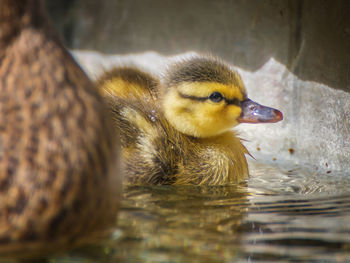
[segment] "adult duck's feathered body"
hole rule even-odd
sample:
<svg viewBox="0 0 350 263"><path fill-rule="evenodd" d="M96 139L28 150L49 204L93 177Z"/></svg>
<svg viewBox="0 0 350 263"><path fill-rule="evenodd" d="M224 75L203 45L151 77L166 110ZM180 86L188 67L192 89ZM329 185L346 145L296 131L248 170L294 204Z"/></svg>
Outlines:
<svg viewBox="0 0 350 263"><path fill-rule="evenodd" d="M275 122L282 119L282 114L277 110L260 105L248 99L241 77L227 65L217 59L208 57L194 57L172 65L162 82L145 73L133 68L116 68L102 76L97 82L110 106L113 113L116 127L120 127L123 152L122 157L125 167L125 180L127 184L137 185L174 184L193 184L220 185L240 181L248 176L248 168L245 156L248 152L232 129L236 125L241 122Z"/></svg>
<svg viewBox="0 0 350 263"><path fill-rule="evenodd" d="M108 111L96 89L63 46L47 18L41 0L0 0L0 253L7 251L6 246L26 244L53 247L58 243L72 242L76 239L103 228L115 222L118 194L116 137L113 133Z"/></svg>

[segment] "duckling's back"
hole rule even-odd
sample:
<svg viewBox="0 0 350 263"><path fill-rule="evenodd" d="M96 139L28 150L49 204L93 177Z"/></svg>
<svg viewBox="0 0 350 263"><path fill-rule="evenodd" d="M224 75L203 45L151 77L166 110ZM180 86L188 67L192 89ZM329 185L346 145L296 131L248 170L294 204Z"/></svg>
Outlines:
<svg viewBox="0 0 350 263"><path fill-rule="evenodd" d="M113 134L107 112L99 95L89 80L62 45L49 24L41 5L41 1L33 0L22 1L12 0L0 0L0 244L0 254L12 250L11 245L28 244L54 248L56 244L72 243L80 237L96 231L114 223L116 213L118 194L118 180L116 144L118 140Z"/></svg>
<svg viewBox="0 0 350 263"><path fill-rule="evenodd" d="M175 180L176 169L174 169L178 160L178 155L176 151L178 140L173 141L174 146L170 148L171 141L180 135L168 124L160 110L159 99L159 81L149 74L135 68L129 67L122 67L113 69L107 72L97 81L97 85L108 103L113 114L114 124L116 128L120 128L120 134L123 151L123 164L125 169L124 178L125 184L172 184Z"/></svg>

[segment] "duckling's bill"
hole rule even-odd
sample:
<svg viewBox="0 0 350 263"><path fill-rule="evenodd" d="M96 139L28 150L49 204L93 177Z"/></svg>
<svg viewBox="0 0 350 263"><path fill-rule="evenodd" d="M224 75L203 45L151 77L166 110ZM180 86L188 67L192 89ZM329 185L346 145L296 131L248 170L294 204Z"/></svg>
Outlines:
<svg viewBox="0 0 350 263"><path fill-rule="evenodd" d="M238 118L238 122L241 123L274 123L282 120L283 118L283 114L279 110L265 106L259 104L249 99L247 99L242 102L241 103L241 107L242 111L240 117Z"/></svg>

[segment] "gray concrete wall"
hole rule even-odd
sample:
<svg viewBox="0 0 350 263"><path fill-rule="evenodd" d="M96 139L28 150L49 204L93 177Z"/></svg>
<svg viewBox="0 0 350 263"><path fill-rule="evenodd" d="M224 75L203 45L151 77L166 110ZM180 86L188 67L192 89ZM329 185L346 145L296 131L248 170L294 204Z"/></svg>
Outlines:
<svg viewBox="0 0 350 263"><path fill-rule="evenodd" d="M58 28L64 36L69 47L75 49L90 49L111 54L122 54L137 53L152 50L164 55L171 55L191 51L212 53L223 58L240 69L250 94L255 100L283 109L285 120L276 126L255 126L243 127L251 143L247 146L253 151L260 147L262 153L278 156L300 163L310 163L328 171L340 170L350 172L350 16L350 1L346 0L327 1L323 0L222 0L218 1L206 0L73 0L61 1L47 0L48 6ZM290 153L289 149L294 149L294 154Z"/></svg>
<svg viewBox="0 0 350 263"><path fill-rule="evenodd" d="M62 1L47 0L48 7L60 31L65 37L69 47L76 49L92 49L107 53L125 54L153 50L167 55L190 51L211 52L249 71L254 71L261 67L271 57L285 65L301 79L320 82L334 88L350 91L350 0L308 0L222 0L218 1L206 0L71 0Z"/></svg>

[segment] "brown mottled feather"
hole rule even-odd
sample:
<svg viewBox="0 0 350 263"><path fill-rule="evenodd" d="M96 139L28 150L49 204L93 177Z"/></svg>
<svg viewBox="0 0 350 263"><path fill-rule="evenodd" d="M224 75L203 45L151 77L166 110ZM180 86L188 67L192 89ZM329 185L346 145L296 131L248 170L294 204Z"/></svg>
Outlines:
<svg viewBox="0 0 350 263"><path fill-rule="evenodd" d="M40 247L48 247L55 248L56 244L73 243L81 237L102 229L114 223L116 213L118 193L118 172L116 168L116 143L118 139L113 135L108 114L99 95L87 77L64 47L48 21L40 0L0 0L0 253L5 253L11 250L11 246L30 245L36 244Z"/></svg>

